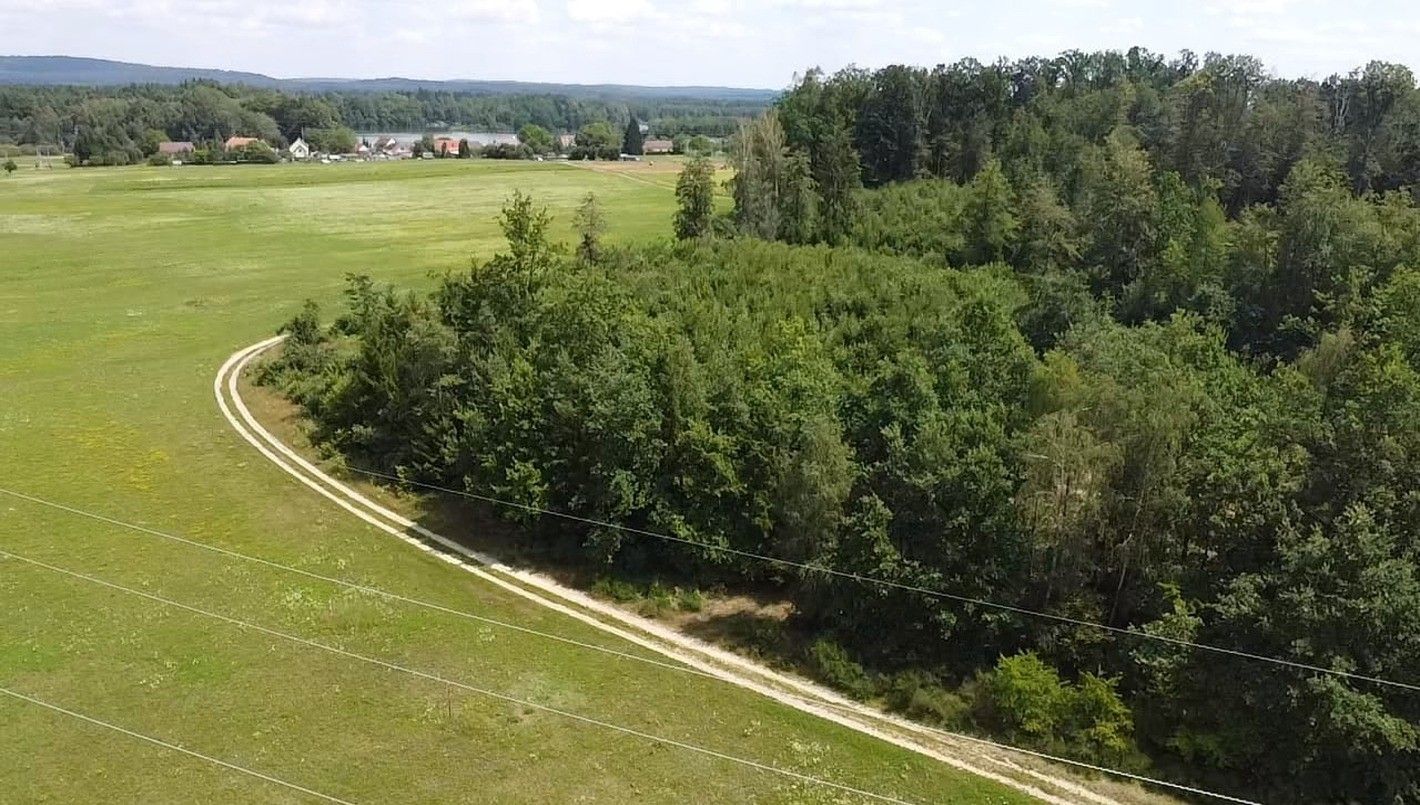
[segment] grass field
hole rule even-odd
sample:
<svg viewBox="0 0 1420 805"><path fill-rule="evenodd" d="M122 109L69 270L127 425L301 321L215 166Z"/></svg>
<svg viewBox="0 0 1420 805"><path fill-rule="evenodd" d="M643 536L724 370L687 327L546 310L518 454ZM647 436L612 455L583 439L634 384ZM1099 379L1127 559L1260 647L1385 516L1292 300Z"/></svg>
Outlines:
<svg viewBox="0 0 1420 805"><path fill-rule="evenodd" d="M272 467L228 428L211 399L212 375L230 352L268 335L308 297L335 303L347 272L417 287L498 247L495 213L514 188L530 192L558 216L557 235L570 238L570 210L589 189L604 201L612 242L667 236L672 215L674 174L651 166L583 168L552 164L440 161L365 165L24 171L0 180L0 486L274 560L602 645L611 638L487 585L364 525ZM347 800L362 802L509 801L843 801L844 794L499 702L300 646L19 561L0 558L0 686ZM359 594L0 495L0 550L202 608L628 727L914 801L1016 802L1018 794L719 683L580 650ZM0 802L306 801L305 795L20 701L0 696Z"/></svg>

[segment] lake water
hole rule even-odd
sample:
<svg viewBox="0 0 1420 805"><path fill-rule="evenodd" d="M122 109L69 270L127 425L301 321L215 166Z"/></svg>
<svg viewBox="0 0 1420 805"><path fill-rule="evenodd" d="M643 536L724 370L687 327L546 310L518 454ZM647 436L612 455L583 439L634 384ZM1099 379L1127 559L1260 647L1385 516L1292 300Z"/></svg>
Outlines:
<svg viewBox="0 0 1420 805"><path fill-rule="evenodd" d="M467 139L471 145L483 146L497 144L518 144L517 135L513 133L478 131L432 131L427 133L434 137L450 137L456 140ZM356 132L359 138L373 143L378 137L391 137L401 144L409 146L421 140L425 132Z"/></svg>

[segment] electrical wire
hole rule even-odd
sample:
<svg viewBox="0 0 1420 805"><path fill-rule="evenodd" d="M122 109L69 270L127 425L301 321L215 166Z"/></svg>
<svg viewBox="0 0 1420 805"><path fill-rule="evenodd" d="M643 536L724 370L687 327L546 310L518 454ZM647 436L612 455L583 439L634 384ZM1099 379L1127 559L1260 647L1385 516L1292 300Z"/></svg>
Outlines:
<svg viewBox="0 0 1420 805"><path fill-rule="evenodd" d="M628 727L479 687L442 676L366 655L183 603L14 553L0 548L0 557L22 562L60 574L256 632L365 663L508 703L537 710L568 719L766 772L859 796L898 805L915 805L907 800L862 789L795 771L718 751L687 742L663 737Z"/></svg>
<svg viewBox="0 0 1420 805"><path fill-rule="evenodd" d="M127 522L96 513L0 487L0 494L5 494L33 503L116 526L172 541L229 557L259 564L356 591L486 624L609 655L718 680L716 675L678 664L662 661L538 630L474 613L403 595L354 581L326 575L235 551L141 525Z"/></svg>
<svg viewBox="0 0 1420 805"><path fill-rule="evenodd" d="M409 486L456 495L479 501L646 537L683 544L706 550L850 580L860 583L881 586L933 597L1102 631L1126 637L1159 642L1364 682L1412 691L1420 691L1420 684L1411 683L1325 667L1247 651L1130 629L939 590L908 584L815 564L795 561L726 546L713 545L686 538L533 506L462 490L417 481L352 465L344 465L348 471Z"/></svg>
<svg viewBox="0 0 1420 805"><path fill-rule="evenodd" d="M354 805L348 801L227 761L214 757L81 713L63 707L20 692L0 687L1 694L95 725L105 728L168 750L184 754L271 783L330 802L346 805Z"/></svg>
<svg viewBox="0 0 1420 805"><path fill-rule="evenodd" d="M516 625L344 579L325 575L206 543L1 487L0 492L35 504L208 551L224 556L254 563L339 586L439 612L650 665L721 681L720 677L686 665L665 662ZM911 727L949 738L962 740L1004 751L1013 752L1169 789L1225 801L1255 805L1252 801L1160 779L1013 746L970 735L913 723ZM818 704L848 712L859 713L856 709L825 700L815 700Z"/></svg>

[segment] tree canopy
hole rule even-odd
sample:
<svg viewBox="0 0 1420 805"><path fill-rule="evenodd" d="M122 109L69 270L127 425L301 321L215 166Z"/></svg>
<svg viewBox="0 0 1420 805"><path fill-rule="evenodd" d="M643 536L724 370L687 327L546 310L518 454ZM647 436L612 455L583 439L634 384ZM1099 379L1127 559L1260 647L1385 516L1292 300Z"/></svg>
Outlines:
<svg viewBox="0 0 1420 805"><path fill-rule="evenodd" d="M694 159L677 182L676 241L610 249L599 242L594 204L583 209L576 252L548 240L549 217L523 196L505 211L506 253L449 277L427 298L355 279L337 326L292 327L292 344L267 373L312 415L317 440L384 472L501 499L538 543L599 568L776 592L792 603L797 641L755 637L826 681L940 726L983 731L1020 744L1273 801L1405 803L1420 797L1420 696L1375 679L1415 685L1420 645L1420 215L1410 181L1418 152L1403 145L1417 89L1404 68L1375 64L1328 82L1279 81L1245 57L1162 58L1139 50L1010 63L806 74L771 113L741 126L731 147L733 210L716 213L711 163ZM1189 647L1195 643L1275 658L1281 665ZM544 508L627 529L528 515ZM586 148L617 135L605 124L584 130Z"/></svg>

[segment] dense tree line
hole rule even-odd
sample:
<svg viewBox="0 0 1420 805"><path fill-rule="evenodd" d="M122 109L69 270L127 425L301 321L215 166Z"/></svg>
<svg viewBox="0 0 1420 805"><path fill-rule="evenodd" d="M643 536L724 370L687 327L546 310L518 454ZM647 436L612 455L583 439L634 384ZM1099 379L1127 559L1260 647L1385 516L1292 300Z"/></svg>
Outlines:
<svg viewBox="0 0 1420 805"><path fill-rule="evenodd" d="M1321 81L1273 78L1253 57L1208 55L1201 62L1189 52L1172 61L1138 48L1126 52L1068 53L1054 59L1030 59L986 65L970 60L929 70L898 65L871 72L851 67L831 76L810 70L780 101L788 145L809 154L819 170L837 169L847 158L842 142L850 139L864 183L870 186L931 176L966 182L996 157L1015 179L1044 175L1059 183L1067 198L1073 198L1093 147L1103 145L1111 134L1125 130L1158 170L1176 172L1190 187L1216 183L1215 193L1230 215L1253 203L1276 201L1289 169L1306 154L1327 154L1343 166L1350 187L1359 193L1413 186L1420 177L1420 100L1412 73L1404 66L1379 62Z"/></svg>
<svg viewBox="0 0 1420 805"><path fill-rule="evenodd" d="M1420 639L1420 580L1414 530L1420 515L1420 276L1407 268L1386 281L1353 328L1332 333L1294 362L1265 370L1228 350L1223 332L1192 314L1128 326L1095 309L1042 354L1020 328L1035 302L1025 283L1002 269L958 270L869 251L708 239L621 251L600 248L593 223L573 256L546 240L547 221L523 199L508 218L509 253L450 278L428 299L354 281L347 311L329 332L309 312L292 324L293 342L270 375L307 407L322 439L364 465L512 501L922 587L1364 674L1411 680ZM777 585L794 598L804 627L821 636L805 657L814 669L853 692L952 727L971 723L1028 744L1113 763L1143 765L1140 751L1195 778L1270 797L1391 802L1415 796L1418 701L1406 692L1239 660L774 566L605 529L513 515L554 546L626 570Z"/></svg>
<svg viewBox="0 0 1420 805"><path fill-rule="evenodd" d="M1025 558L1026 577L990 579L990 586L1025 590L1018 603L1074 617L1252 650L1340 670L1400 674L1412 683L1420 631L1420 516L1412 474L1420 467L1420 369L1406 335L1418 311L1407 304L1420 262L1420 92L1407 68L1379 63L1321 82L1275 80L1245 56L1165 59L1137 50L995 64L806 74L769 115L743 126L735 149L735 231L780 241L846 244L1012 278L1020 292L1015 324L1042 358L1025 408L1031 422L1014 436L1011 459L965 485L976 492L1004 481L1015 518L977 519L960 490L945 494L962 532L928 519L920 532L943 540L925 551L888 527L884 546L911 555L970 554L972 533L995 544L964 565L972 574L919 576L965 591L1008 557ZM1219 664L1214 657L1132 649L1132 670L1098 653L1098 640L1071 629L1029 644L1062 669L1117 668L1149 753L1213 770L1258 773L1281 784L1269 795L1388 802L1420 797L1420 711L1412 694ZM875 639L858 650L887 662L916 653L918 632L893 630L904 642L883 638L880 612L844 604L830 622ZM957 452L940 454L902 480L961 474L974 465ZM973 633L970 643L1002 654L1019 646ZM904 509L887 501L893 524Z"/></svg>
<svg viewBox="0 0 1420 805"><path fill-rule="evenodd" d="M734 130L738 120L763 112L763 108L746 102L674 99L626 102L547 95L476 95L441 91L289 93L270 89L192 82L178 86L150 85L110 88L0 86L0 142L57 146L73 152L79 160L127 164L151 154L156 142L166 139L211 143L235 135L260 137L278 148L299 136L339 129L367 131L419 131L429 129L462 128L514 132L530 124L554 131L576 131L590 123L602 121L618 130L633 118L648 121L656 132L668 137L680 134L722 136Z"/></svg>
<svg viewBox="0 0 1420 805"><path fill-rule="evenodd" d="M428 298L353 280L346 313L326 328L311 309L291 324L292 342L268 374L311 413L318 438L364 465L523 504L670 534L700 549L608 529L515 515L551 547L621 571L773 586L793 599L807 646L764 641L849 691L942 725L984 729L1024 744L1199 782L1272 801L1410 802L1420 796L1420 696L1400 688L1202 651L1142 635L1227 647L1341 672L1416 684L1420 640L1420 211L1406 180L1405 120L1416 90L1402 70L1379 65L1322 84L1245 79L1249 59L1163 60L1138 51L1027 62L1035 72L965 66L809 76L734 143L733 212L716 215L712 166L694 159L678 181L677 243L605 249L589 224L574 254L547 240L548 218L522 197L505 212L506 254L447 278ZM881 586L737 558L716 546L760 553L904 585ZM1072 618L1058 622L907 590L933 590ZM1111 635L1080 620L1136 633Z"/></svg>
<svg viewBox="0 0 1420 805"><path fill-rule="evenodd" d="M1420 93L1408 68L1379 62L1320 82L1273 78L1253 58L1210 55L1200 62L1190 54L1171 60L1138 49L984 65L970 61L929 70L894 65L872 73L851 68L828 77L812 70L787 92L772 115L741 125L736 222L742 232L793 242L847 243L967 265L1003 262L1045 284L1081 284L1125 323L1163 319L1187 309L1226 330L1231 346L1248 354L1290 357L1351 316L1361 296L1402 264L1414 265L1414 243L1390 233L1409 231L1420 173Z"/></svg>

